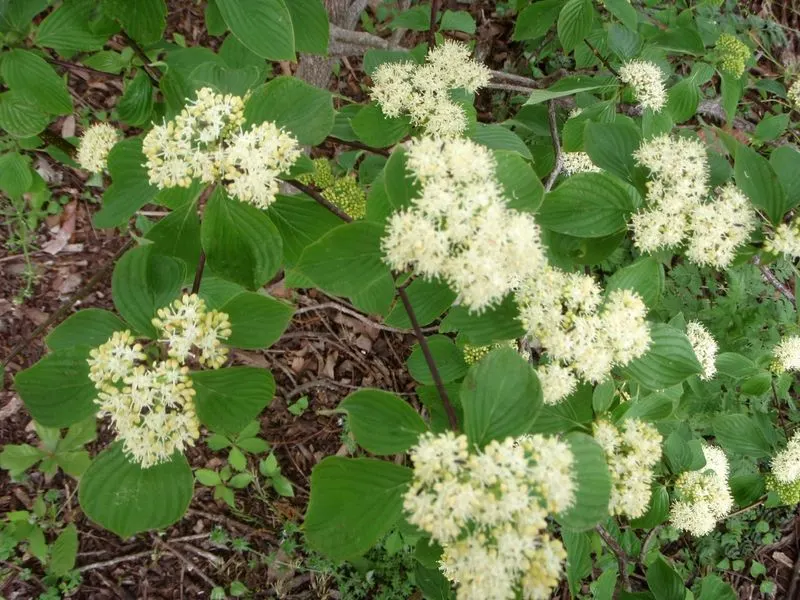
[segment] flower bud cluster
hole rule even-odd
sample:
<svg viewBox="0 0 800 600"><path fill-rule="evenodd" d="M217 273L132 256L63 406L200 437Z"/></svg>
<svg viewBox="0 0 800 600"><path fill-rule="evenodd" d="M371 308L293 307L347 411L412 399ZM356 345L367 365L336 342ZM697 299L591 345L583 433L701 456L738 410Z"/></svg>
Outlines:
<svg viewBox="0 0 800 600"><path fill-rule="evenodd" d="M170 460L175 452L182 452L199 438L199 426L194 401L195 394L186 361L194 355L200 363L216 368L223 363L228 349L221 349L220 338L227 338L231 332L227 314L206 310L202 300L193 295L176 301L171 307L159 311L160 319L153 319L168 345L168 360L149 362L143 347L129 331L115 332L108 341L91 351L88 361L90 367L89 376L98 391L97 403L101 412L109 415L125 452L144 469Z"/></svg>
<svg viewBox="0 0 800 600"><path fill-rule="evenodd" d="M372 77L374 83L371 95L374 100L379 103L384 114L393 118L408 114L413 125L423 128L428 135L447 137L459 136L466 130L468 123L464 110L450 98L451 90L462 89L472 94L489 83L490 71L483 65L471 59L469 47L461 43L447 40L442 44L429 51L425 64L420 65L410 62L385 63L379 66Z"/></svg>
<svg viewBox="0 0 800 600"><path fill-rule="evenodd" d="M444 547L441 568L447 578L456 583L458 600L511 600L518 597L535 600L548 598L560 579L566 552L559 541L550 537L546 530L548 515L564 511L574 503L573 455L568 445L556 439L537 435L491 442L482 452L469 452L466 436L425 434L410 452L415 474L403 501L409 522L430 534L432 539Z"/></svg>
<svg viewBox="0 0 800 600"><path fill-rule="evenodd" d="M458 293L457 302L478 313L497 303L524 279L533 276L547 264L537 225L531 215L508 208L502 187L495 177L495 161L489 149L467 139L420 138L411 142L407 154L409 169L421 186L420 192L413 200L410 208L396 212L390 217L382 246L387 264L399 271L410 267L427 279L442 278Z"/></svg>
<svg viewBox="0 0 800 600"><path fill-rule="evenodd" d="M686 326L686 333L695 354L703 369L703 373L699 376L703 380L709 380L713 378L717 371L716 364L716 358L718 350L718 344L708 330L700 323L696 321L689 321Z"/></svg>
<svg viewBox="0 0 800 600"><path fill-rule="evenodd" d="M667 95L664 83L664 75L660 68L654 63L642 60L636 60L625 63L619 70L619 77L622 82L630 85L639 104L643 108L658 112L662 110L666 104Z"/></svg>
<svg viewBox="0 0 800 600"><path fill-rule="evenodd" d="M733 35L728 33L722 33L718 39L715 46L720 58L720 65L721 69L737 78L741 77L745 69L745 63L751 57L751 52L747 45Z"/></svg>
<svg viewBox="0 0 800 600"><path fill-rule="evenodd" d="M733 506L733 498L728 484L729 466L725 453L718 447L707 445L703 447L706 464L702 470L681 473L675 485L677 499L672 503L670 517L673 527L686 531L695 536L702 536L711 532L719 521L729 514Z"/></svg>
<svg viewBox="0 0 800 600"><path fill-rule="evenodd" d="M186 106L173 120L154 127L144 138L143 146L150 183L160 188L188 187L194 178L208 185L221 180L231 196L260 208L266 208L273 202L278 189L277 176L292 166L301 153L297 140L269 121L244 129L244 99L238 96L217 94L210 88L203 88L197 92L197 99Z"/></svg>
<svg viewBox="0 0 800 600"><path fill-rule="evenodd" d="M497 349L504 348L510 348L516 351L518 348L515 340L507 340L491 344L478 346L467 343L462 347L462 351L465 362L469 365L475 364L481 360L491 352Z"/></svg>
<svg viewBox="0 0 800 600"><path fill-rule="evenodd" d="M299 178L301 182L307 184L312 183L323 191L327 199L354 219L362 219L366 214L366 194L357 181L355 175L350 174L339 177L334 176L329 160L322 158L314 159L314 173L306 174Z"/></svg>
<svg viewBox="0 0 800 600"><path fill-rule="evenodd" d="M111 150L121 138L117 129L106 123L95 123L89 129L85 131L79 143L77 151L77 162L85 169L93 173L100 173L106 170L108 156Z"/></svg>
<svg viewBox="0 0 800 600"><path fill-rule="evenodd" d="M612 488L609 506L609 510L612 515L624 515L630 518L638 518L646 513L651 495L651 484L654 477L653 468L659 462L662 452L661 445L662 437L653 426L636 419L626 419L617 427L608 421L602 420L593 425L594 438L604 450L612 481Z"/></svg>

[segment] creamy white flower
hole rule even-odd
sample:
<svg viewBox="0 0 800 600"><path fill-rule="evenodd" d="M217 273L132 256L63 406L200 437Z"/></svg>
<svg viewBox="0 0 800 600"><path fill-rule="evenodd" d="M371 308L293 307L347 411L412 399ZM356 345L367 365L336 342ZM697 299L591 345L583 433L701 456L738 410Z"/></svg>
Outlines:
<svg viewBox="0 0 800 600"><path fill-rule="evenodd" d="M718 344L708 330L700 323L696 321L691 321L687 323L686 332L695 354L703 368L703 372L699 377L704 380L709 380L713 378L717 371L715 362L718 350Z"/></svg>
<svg viewBox="0 0 800 600"><path fill-rule="evenodd" d="M595 173L603 171L594 164L588 154L584 152L564 152L562 156L564 172L568 175L573 175L577 173Z"/></svg>
<svg viewBox="0 0 800 600"><path fill-rule="evenodd" d="M667 94L664 85L664 75L660 68L652 62L640 60L634 60L623 65L619 71L620 80L632 87L637 100L642 107L657 112L661 111L666 104Z"/></svg>
<svg viewBox="0 0 800 600"><path fill-rule="evenodd" d="M121 138L120 134L117 129L106 123L95 123L85 131L79 143L77 151L77 162L85 169L93 173L102 173L107 167L107 159L111 150Z"/></svg>
<svg viewBox="0 0 800 600"><path fill-rule="evenodd" d="M796 79L792 84L787 92L787 96L792 105L796 108L800 107L800 79Z"/></svg>
<svg viewBox="0 0 800 600"><path fill-rule="evenodd" d="M783 255L794 259L800 257L800 220L794 218L789 224L783 223L779 224L772 235L765 240L764 246L766 250L775 254Z"/></svg>
<svg viewBox="0 0 800 600"><path fill-rule="evenodd" d="M689 217L689 238L686 255L692 262L702 266L712 266L722 269L727 268L733 262L737 248L746 243L757 222L756 215L745 195L731 183L720 189L716 200L695 207Z"/></svg>
<svg viewBox="0 0 800 600"><path fill-rule="evenodd" d="M781 371L796 371L800 370L800 336L794 336L784 337L779 344L773 349L774 360L774 364L777 369Z"/></svg>
<svg viewBox="0 0 800 600"><path fill-rule="evenodd" d="M557 404L572 394L577 388L577 379L573 372L568 368L554 363L541 365L536 370L542 390L544 404L551 405Z"/></svg>
<svg viewBox="0 0 800 600"><path fill-rule="evenodd" d="M772 473L778 482L785 484L793 483L800 480L800 432L795 432L789 440L785 449L777 453L772 460Z"/></svg>
<svg viewBox="0 0 800 600"><path fill-rule="evenodd" d="M723 451L716 446L703 446L703 451L707 465L701 470L681 473L674 488L679 498L672 504L670 519L676 528L685 530L695 536L706 535L712 531L717 522L729 514L733 507L733 498L728 484L729 464Z"/></svg>

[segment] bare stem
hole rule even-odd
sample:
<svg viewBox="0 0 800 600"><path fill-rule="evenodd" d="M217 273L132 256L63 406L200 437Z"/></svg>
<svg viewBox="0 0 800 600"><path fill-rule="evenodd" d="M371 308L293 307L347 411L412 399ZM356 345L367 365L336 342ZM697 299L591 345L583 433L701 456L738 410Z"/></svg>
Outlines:
<svg viewBox="0 0 800 600"><path fill-rule="evenodd" d="M326 141L351 147L367 151L387 157L390 155L390 151L385 148L378 148L372 147L357 141L352 141L344 140L331 136L327 136Z"/></svg>
<svg viewBox="0 0 800 600"><path fill-rule="evenodd" d="M765 281L769 283L787 299L794 305L796 306L796 300L795 296L789 288L775 276L770 269L761 263L760 257L756 255L753 257L752 262L754 265L758 266Z"/></svg>
<svg viewBox="0 0 800 600"><path fill-rule="evenodd" d="M192 294L197 294L200 288L206 260L206 255L204 250L201 250L191 291Z"/></svg>
<svg viewBox="0 0 800 600"><path fill-rule="evenodd" d="M624 550L609 532L599 525L595 528L603 541L609 548L616 557L623 586L625 591L631 591L630 579L627 570L628 562L628 558Z"/></svg>
<svg viewBox="0 0 800 600"><path fill-rule="evenodd" d="M594 55L615 77L619 77L619 73L608 61L605 57L601 55L595 47L586 39L584 39L584 42Z"/></svg>
<svg viewBox="0 0 800 600"><path fill-rule="evenodd" d="M441 0L432 0L431 4L430 23L428 38L428 45L430 51L436 46L436 23L438 14L440 7Z"/></svg>
<svg viewBox="0 0 800 600"><path fill-rule="evenodd" d="M66 153L71 158L75 157L77 150L75 146L74 146L61 136L54 133L48 129L43 129L38 135L45 143L53 146Z"/></svg>
<svg viewBox="0 0 800 600"><path fill-rule="evenodd" d="M144 51L132 37L122 28L121 34L127 43L142 62L144 70L154 87L159 87L160 73L150 66L150 60Z"/></svg>
<svg viewBox="0 0 800 600"><path fill-rule="evenodd" d="M551 100L548 107L548 111L550 132L555 154L555 165L545 185L545 191L549 192L552 188L558 176L563 169L563 154L560 143L559 136L555 101Z"/></svg>
<svg viewBox="0 0 800 600"><path fill-rule="evenodd" d="M311 187L304 184L296 180L286 180L286 183L306 194L344 221L349 223L353 221L352 217L329 201L317 191Z"/></svg>

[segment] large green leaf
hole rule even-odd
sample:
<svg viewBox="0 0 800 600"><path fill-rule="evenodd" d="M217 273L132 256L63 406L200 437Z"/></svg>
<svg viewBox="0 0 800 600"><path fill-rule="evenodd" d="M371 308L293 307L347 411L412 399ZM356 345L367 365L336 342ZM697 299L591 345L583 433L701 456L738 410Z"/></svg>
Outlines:
<svg viewBox="0 0 800 600"><path fill-rule="evenodd" d="M404 149L398 147L392 153L387 162L383 172L383 185L386 193L386 197L391 213L410 206L414 198L418 196L420 189L419 184L407 167L407 157ZM374 187L379 183L379 179L375 180ZM369 203L372 195L370 193Z"/></svg>
<svg viewBox="0 0 800 600"><path fill-rule="evenodd" d="M117 108L120 120L132 126L142 126L149 123L153 107L153 91L149 77L143 70L139 70L136 76L127 86L123 95L119 100L117 104Z"/></svg>
<svg viewBox="0 0 800 600"><path fill-rule="evenodd" d="M287 303L268 296L253 292L245 292L235 296L219 310L229 315L231 324L232 333L226 343L231 346L242 348L265 348L274 344L285 330L291 320L294 310L292 306Z"/></svg>
<svg viewBox="0 0 800 600"><path fill-rule="evenodd" d="M470 313L468 309L461 306L456 306L451 309L440 325L440 332L461 332L473 345L485 345L497 341L519 338L524 335L525 331L519 319L519 311L513 296L509 295L497 306L488 309L479 314Z"/></svg>
<svg viewBox="0 0 800 600"><path fill-rule="evenodd" d="M589 34L592 28L595 12L591 0L568 0L558 15L557 30L559 39L564 50L568 52L576 48Z"/></svg>
<svg viewBox="0 0 800 600"><path fill-rule="evenodd" d="M269 280L281 268L282 254L282 241L277 229L266 214L255 207L229 198L222 188L217 188L207 204L201 229L201 241L206 254L207 263L214 273L250 289L257 289Z"/></svg>
<svg viewBox="0 0 800 600"><path fill-rule="evenodd" d="M464 360L462 351L457 348L451 338L443 335L436 335L428 338L428 345L440 376L444 383L448 383L465 376L468 367ZM417 382L429 385L433 384L434 380L419 343L415 345L407 362L409 373Z"/></svg>
<svg viewBox="0 0 800 600"><path fill-rule="evenodd" d="M286 266L294 266L305 248L342 223L338 217L312 199L304 195L292 196L286 196L278 195L275 202L268 208L268 214L278 230L283 240L284 255Z"/></svg>
<svg viewBox="0 0 800 600"><path fill-rule="evenodd" d="M690 119L695 115L701 96L699 87L692 78L685 78L669 90L668 98L667 109L672 118L675 123L681 123Z"/></svg>
<svg viewBox="0 0 800 600"><path fill-rule="evenodd" d="M307 541L310 547L337 561L353 559L367 552L402 516L403 496L411 480L413 472L409 468L378 460L362 458L354 459L338 457L327 457L314 467L311 477L311 493L304 526Z"/></svg>
<svg viewBox="0 0 800 600"><path fill-rule="evenodd" d="M87 361L89 354L90 346L79 346L53 352L47 355L31 367L17 374L14 381L16 390L32 417L39 423L47 427L67 427L88 417L98 411L94 401L98 393L89 377L89 365Z"/></svg>
<svg viewBox="0 0 800 600"><path fill-rule="evenodd" d="M94 522L124 538L149 529L162 529L178 521L185 513L192 499L194 478L185 456L176 453L170 461L145 469L128 460L122 449L122 444L117 442L97 456L81 479L79 489L79 500L83 511Z"/></svg>
<svg viewBox="0 0 800 600"><path fill-rule="evenodd" d="M526 103L528 105L534 105L554 99L574 95L582 92L586 92L618 86L618 84L615 79L604 77L593 77L582 75L579 76L565 77L546 89L532 91Z"/></svg>
<svg viewBox="0 0 800 600"><path fill-rule="evenodd" d="M604 7L613 15L617 18L629 29L634 32L637 30L638 20L638 15L635 8L630 3L628 0L604 0Z"/></svg>
<svg viewBox="0 0 800 600"><path fill-rule="evenodd" d="M350 395L341 402L340 407L349 414L349 425L357 443L369 452L378 455L388 455L406 452L427 429L421 417L409 404L396 395L384 391L372 389L362 389Z"/></svg>
<svg viewBox="0 0 800 600"><path fill-rule="evenodd" d="M506 150L496 150L494 154L496 165L496 176L503 189L507 206L516 210L533 213L539 209L544 196L544 187L529 162L523 159L520 154Z"/></svg>
<svg viewBox="0 0 800 600"><path fill-rule="evenodd" d="M598 524L607 519L611 488L611 480L606 463L603 449L591 436L578 432L567 435L567 439L574 457L575 489L575 502L567 511L557 516L557 521L567 529L580 531L592 529Z"/></svg>
<svg viewBox="0 0 800 600"><path fill-rule="evenodd" d="M779 147L772 151L769 161L781 184L786 194L787 201L786 206L787 210L800 204L800 153L796 149L789 145Z"/></svg>
<svg viewBox="0 0 800 600"><path fill-rule="evenodd" d="M604 173L581 173L569 177L554 190L547 194L537 217L541 226L560 233L578 237L593 238L608 236L625 228L627 223L627 217L634 209L630 194L609 175Z"/></svg>
<svg viewBox="0 0 800 600"><path fill-rule="evenodd" d="M77 311L52 331L46 338L46 342L49 348L54 351L68 349L77 346L86 346L95 347L104 343L117 331L124 331L129 327L114 314L105 310L93 308Z"/></svg>
<svg viewBox="0 0 800 600"><path fill-rule="evenodd" d="M657 485L653 487L648 510L644 515L636 519L631 519L631 525L636 528L651 529L663 523L668 518L669 510L669 494L665 486L661 485Z"/></svg>
<svg viewBox="0 0 800 600"><path fill-rule="evenodd" d="M284 0L217 0L217 5L222 16L232 33L247 47L257 55L268 60L295 60L295 37L291 14Z"/></svg>
<svg viewBox="0 0 800 600"><path fill-rule="evenodd" d="M158 191L156 187L150 185L142 151L142 138L128 138L115 145L108 157L108 167L112 182L103 195L103 206L93 217L94 226L105 228L123 225L143 206L153 201Z"/></svg>
<svg viewBox="0 0 800 600"><path fill-rule="evenodd" d="M231 367L215 370L197 371L190 374L196 394L194 399L199 420L211 430L225 434L236 434L261 413L264 408L272 401L275 391L275 380L267 369L251 367Z"/></svg>
<svg viewBox="0 0 800 600"><path fill-rule="evenodd" d="M653 308L659 305L664 292L665 278L663 266L652 257L643 257L631 264L616 271L608 280L606 284L606 294L616 289L629 289L638 293L642 298L647 306Z"/></svg>
<svg viewBox="0 0 800 600"><path fill-rule="evenodd" d="M362 142L370 146L380 148L392 146L410 134L410 118L404 116L393 118L385 116L378 104L373 102L366 105L351 119L350 124L353 131Z"/></svg>
<svg viewBox="0 0 800 600"><path fill-rule="evenodd" d="M734 169L736 184L750 199L755 206L762 209L774 224L779 223L784 214L791 204L769 161L754 150L741 144L736 151Z"/></svg>
<svg viewBox="0 0 800 600"><path fill-rule="evenodd" d="M544 0L527 6L521 11L517 17L512 39L516 41L521 41L538 38L545 35L552 27L556 21L563 5L563 0Z"/></svg>
<svg viewBox="0 0 800 600"><path fill-rule="evenodd" d="M105 14L119 21L123 28L134 40L146 46L154 44L161 40L166 24L167 7L165 0L103 0Z"/></svg>
<svg viewBox="0 0 800 600"><path fill-rule="evenodd" d="M153 242L153 253L176 257L184 261L189 272L194 272L201 253L200 230L200 220L197 210L197 201L202 188L195 183L194 191L189 197L189 201L182 203L168 215L156 223L147 233L145 237Z"/></svg>
<svg viewBox="0 0 800 600"><path fill-rule="evenodd" d="M511 348L502 348L492 352L469 370L461 389L461 401L464 412L464 430L471 443L482 447L493 440L501 440L509 436L517 436L528 432L534 422L542 404L542 392L537 376L526 360Z"/></svg>
<svg viewBox="0 0 800 600"><path fill-rule="evenodd" d="M617 123L605 123L589 122L585 125L584 136L585 150L595 165L625 180L633 182L636 169L633 153L637 150L641 142L641 137L636 127L630 123L625 121Z"/></svg>
<svg viewBox="0 0 800 600"><path fill-rule="evenodd" d="M476 142L493 150L505 150L517 153L527 160L533 160L532 154L521 138L509 129L498 124L490 124L478 123L474 131L470 137Z"/></svg>
<svg viewBox="0 0 800 600"><path fill-rule="evenodd" d="M743 414L729 414L716 417L713 422L714 433L719 444L728 451L748 457L756 458L769 458L773 453L773 448L754 419Z"/></svg>
<svg viewBox="0 0 800 600"><path fill-rule="evenodd" d="M30 102L29 98L21 93L9 91L0 94L0 128L15 137L21 138L36 135L46 128L49 122L48 116Z"/></svg>
<svg viewBox="0 0 800 600"><path fill-rule="evenodd" d="M322 0L284 0L291 16L296 48L297 51L320 55L325 55L328 51L329 29L328 15Z"/></svg>
<svg viewBox="0 0 800 600"><path fill-rule="evenodd" d="M50 2L49 0L2 0L0 3L0 33L16 32L23 34L27 32L35 16L46 8Z"/></svg>
<svg viewBox="0 0 800 600"><path fill-rule="evenodd" d="M65 82L44 59L27 50L16 49L4 53L0 70L7 86L14 92L20 93L29 99L31 104L43 112L58 115L71 113L73 109L72 100Z"/></svg>
<svg viewBox="0 0 800 600"><path fill-rule="evenodd" d="M60 533L51 548L51 553L48 571L53 574L59 576L63 576L73 569L76 559L78 547L78 534L77 529L74 523L70 523Z"/></svg>
<svg viewBox="0 0 800 600"><path fill-rule="evenodd" d="M157 332L151 321L156 316L157 310L167 305L175 299L180 292L185 274L183 263L173 258L154 253L150 246L141 246L128 251L117 261L112 276L112 293L115 307L119 313L133 328L137 332L151 338L157 337Z"/></svg>
<svg viewBox="0 0 800 600"><path fill-rule="evenodd" d="M61 55L70 56L76 52L83 52L101 49L108 39L108 35L101 31L93 31L90 25L97 11L97 0L65 0L61 5L44 19L39 26L36 33L36 42L38 46L53 48ZM27 3L31 0L20 0Z"/></svg>
<svg viewBox="0 0 800 600"><path fill-rule="evenodd" d="M0 190L4 191L7 195L13 198L18 198L30 188L33 183L33 177L29 159L18 152L8 152L0 156Z"/></svg>
<svg viewBox="0 0 800 600"><path fill-rule="evenodd" d="M427 325L442 314L452 303L457 295L444 283L437 280L433 281L422 279L416 279L405 289L417 318L421 326ZM411 323L405 308L402 303L398 302L392 311L386 318L386 324L401 328L411 328Z"/></svg>
<svg viewBox="0 0 800 600"><path fill-rule="evenodd" d="M554 405L544 405L531 429L531 433L554 434L562 434L569 431L586 428L593 419L593 407L592 388L588 385L581 385L578 390L562 401Z"/></svg>
<svg viewBox="0 0 800 600"><path fill-rule="evenodd" d="M684 333L666 324L652 324L651 329L651 344L646 354L630 363L621 370L625 375L632 378L643 386L650 389L664 389L682 382L690 376L701 372L702 368L693 352L691 344Z"/></svg>
<svg viewBox="0 0 800 600"><path fill-rule="evenodd" d="M316 145L321 143L332 130L335 116L330 92L310 85L295 77L279 76L254 91L249 99L245 108L245 117L247 122L257 124L266 121L270 121L292 133L302 145Z"/></svg>
<svg viewBox="0 0 800 600"><path fill-rule="evenodd" d="M738 600L738 595L729 583L725 582L717 575L712 574L702 578L700 581L700 591L698 596L698 600Z"/></svg>
<svg viewBox="0 0 800 600"><path fill-rule="evenodd" d="M656 600L685 600L686 590L683 582L683 578L667 563L663 556L659 555L657 559L648 566L646 573L646 577L649 588Z"/></svg>

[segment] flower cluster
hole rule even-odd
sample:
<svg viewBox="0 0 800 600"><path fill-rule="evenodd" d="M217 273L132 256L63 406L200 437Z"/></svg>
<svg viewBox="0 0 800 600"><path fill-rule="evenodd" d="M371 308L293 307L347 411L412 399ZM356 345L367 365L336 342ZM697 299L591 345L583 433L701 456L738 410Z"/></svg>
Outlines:
<svg viewBox="0 0 800 600"><path fill-rule="evenodd" d="M781 223L776 227L773 235L765 240L764 247L767 251L776 254L785 256L793 259L800 257L800 220L795 219L788 223Z"/></svg>
<svg viewBox="0 0 800 600"><path fill-rule="evenodd" d="M577 173L595 173L603 171L594 164L588 154L584 152L564 152L562 156L564 172L568 175L573 175Z"/></svg>
<svg viewBox="0 0 800 600"><path fill-rule="evenodd" d="M537 225L531 216L508 208L500 185L495 176L495 164L491 151L467 139L444 140L433 138L421 138L411 142L408 151L408 167L421 185L421 190L410 208L396 212L390 218L382 245L387 264L399 271L410 267L427 279L440 278L448 282L458 294L458 301L472 311L479 312L498 302L524 279L532 276L544 267L546 261Z"/></svg>
<svg viewBox="0 0 800 600"><path fill-rule="evenodd" d="M800 432L796 432L788 442L786 448L777 454L772 461L772 473L778 482L786 484L793 483L800 480Z"/></svg>
<svg viewBox="0 0 800 600"><path fill-rule="evenodd" d="M700 323L695 321L687 322L686 329L686 333L695 354L703 369L700 379L709 380L713 378L716 373L716 358L718 350L718 344L708 330Z"/></svg>
<svg viewBox="0 0 800 600"><path fill-rule="evenodd" d="M171 121L154 127L144 138L143 146L150 183L160 188L188 187L194 178L208 184L222 180L231 196L261 208L266 208L273 202L278 189L277 176L292 166L301 153L297 140L272 123L266 122L244 129L244 99L238 96L217 94L210 88L203 88L197 92L197 99L189 104Z"/></svg>
<svg viewBox="0 0 800 600"><path fill-rule="evenodd" d="M642 108L658 112L662 110L666 104L667 95L664 83L664 75L660 68L652 62L640 60L634 60L622 65L619 71L619 77L622 82L628 84L632 87L637 100Z"/></svg>
<svg viewBox="0 0 800 600"><path fill-rule="evenodd" d="M576 391L578 383L578 379L571 368L555 363L546 363L538 366L536 370L537 376L542 390L543 398L543 402L548 405L554 405L559 403Z"/></svg>
<svg viewBox="0 0 800 600"><path fill-rule="evenodd" d="M674 488L679 498L672 503L670 517L674 527L686 531L695 536L702 536L712 532L717 522L729 514L733 506L733 499L728 485L729 464L723 451L718 447L707 445L703 447L706 464L702 470L681 473Z"/></svg>
<svg viewBox="0 0 800 600"><path fill-rule="evenodd" d="M193 355L201 363L217 368L223 363L227 350L222 348L219 340L228 337L231 332L227 314L206 310L203 301L192 295L175 302L171 308L159 310L160 319L153 320L168 344L168 359L150 364L142 346L129 331L115 332L109 340L89 353L90 377L98 391L96 402L102 412L109 415L125 452L144 468L170 460L175 452L182 452L199 437L199 426L194 403L194 391L186 362Z"/></svg>
<svg viewBox="0 0 800 600"><path fill-rule="evenodd" d="M653 426L636 419L623 420L619 428L607 421L601 420L594 424L593 431L594 438L604 450L612 479L612 489L609 507L610 513L614 515L625 515L631 518L637 518L643 516L647 510L651 495L651 484L654 476L653 467L660 461L662 437Z"/></svg>
<svg viewBox="0 0 800 600"><path fill-rule="evenodd" d="M787 94L788 98L794 108L800 107L800 79L796 79L789 88Z"/></svg>
<svg viewBox="0 0 800 600"><path fill-rule="evenodd" d="M379 66L372 77L374 84L371 94L373 99L379 103L384 114L390 117L399 117L408 113L413 124L423 128L428 135L451 137L459 136L466 130L468 123L464 110L450 98L450 90L463 89L471 94L488 84L490 72L485 66L471 59L469 47L461 43L448 40L428 52L425 64L420 65L411 62L385 63Z"/></svg>
<svg viewBox="0 0 800 600"><path fill-rule="evenodd" d="M718 39L715 47L719 55L721 69L737 78L741 77L745 69L745 63L749 59L751 52L747 45L733 35L728 33L722 33Z"/></svg>
<svg viewBox="0 0 800 600"><path fill-rule="evenodd" d="M800 336L795 335L783 338L779 344L773 350L773 369L779 372L788 371L796 371L800 370Z"/></svg>
<svg viewBox="0 0 800 600"><path fill-rule="evenodd" d="M603 303L601 288L592 277L578 273L567 273L551 267L546 267L534 277L523 282L516 294L521 319L529 339L538 341L547 353L553 364L540 368L539 372L547 403L555 403L562 399L561 393L571 393L576 385L575 376L587 382L596 383L605 379L614 366L627 364L645 353L650 343L649 328L645 320L646 306L639 295L627 289L612 290Z"/></svg>
<svg viewBox="0 0 800 600"><path fill-rule="evenodd" d="M77 151L77 160L81 167L93 173L100 173L106 169L108 156L111 150L121 138L117 129L106 123L96 123L86 130L80 140Z"/></svg>
<svg viewBox="0 0 800 600"><path fill-rule="evenodd" d="M642 251L648 253L676 246L688 239L686 253L691 262L725 269L733 260L737 248L746 242L756 223L755 215L748 200L737 188L730 184L720 189L715 200L704 202L708 194L709 171L705 147L698 141L686 138L676 138L666 134L644 142L634 155L637 163L649 169L652 179L648 182L647 207L633 216L632 223L636 246Z"/></svg>
<svg viewBox="0 0 800 600"><path fill-rule="evenodd" d="M403 502L410 522L425 531L444 548L441 564L443 573L458 586L457 597L461 600L509 600L520 597L530 600L547 599L559 580L566 553L561 543L546 532L548 514L562 512L573 504L576 485L572 476L573 456L568 445L556 439L537 435L491 442L482 452L469 453L467 438L449 433L440 435L426 434L410 452L414 467L413 480Z"/></svg>
<svg viewBox="0 0 800 600"><path fill-rule="evenodd" d="M502 348L509 348L517 350L517 345L515 340L507 340L501 342L480 346L473 345L468 343L464 344L462 351L465 361L468 365L472 365L480 361L487 355L494 350Z"/></svg>

